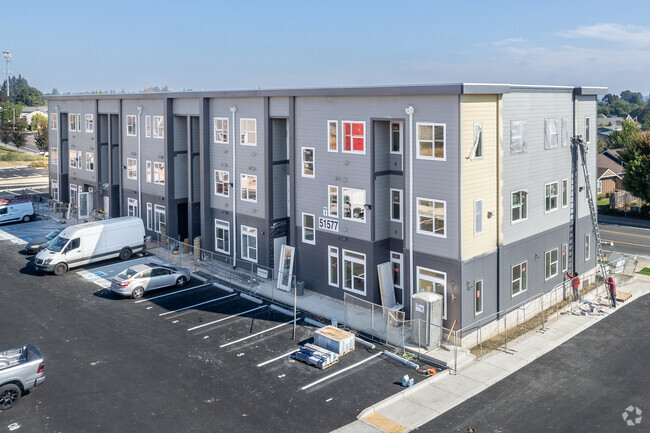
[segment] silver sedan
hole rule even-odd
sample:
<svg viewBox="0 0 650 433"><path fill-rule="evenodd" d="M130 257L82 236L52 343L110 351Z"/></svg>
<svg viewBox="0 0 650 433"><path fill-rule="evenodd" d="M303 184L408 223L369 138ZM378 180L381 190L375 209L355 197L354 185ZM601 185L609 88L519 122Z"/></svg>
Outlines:
<svg viewBox="0 0 650 433"><path fill-rule="evenodd" d="M184 287L191 278L189 271L185 269L151 263L149 264L138 264L130 267L124 270L111 280L110 290L118 294L125 296L129 296L135 299L142 297L145 292L171 286Z"/></svg>

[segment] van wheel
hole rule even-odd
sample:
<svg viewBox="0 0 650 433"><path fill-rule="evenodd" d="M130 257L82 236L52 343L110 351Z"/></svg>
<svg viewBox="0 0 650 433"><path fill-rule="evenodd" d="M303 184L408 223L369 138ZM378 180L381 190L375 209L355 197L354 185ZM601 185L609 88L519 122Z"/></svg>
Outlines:
<svg viewBox="0 0 650 433"><path fill-rule="evenodd" d="M0 387L0 410L7 410L13 407L17 403L20 398L22 393L21 389L16 384L10 383Z"/></svg>
<svg viewBox="0 0 650 433"><path fill-rule="evenodd" d="M187 278L184 276L180 276L176 281L176 285L177 287L181 287L185 286L187 282Z"/></svg>
<svg viewBox="0 0 650 433"><path fill-rule="evenodd" d="M22 222L30 222L31 218L31 216L29 215L25 215L22 220L24 221Z"/></svg>
<svg viewBox="0 0 650 433"><path fill-rule="evenodd" d="M132 253L130 249L126 248L120 252L119 258L124 261L130 259L132 255Z"/></svg>
<svg viewBox="0 0 650 433"><path fill-rule="evenodd" d="M141 287L136 287L132 292L131 297L134 299L138 299L142 297L144 293L144 289Z"/></svg>
<svg viewBox="0 0 650 433"><path fill-rule="evenodd" d="M67 265L63 263L59 263L54 267L53 271L55 275L60 276L64 275L66 273L68 269Z"/></svg>

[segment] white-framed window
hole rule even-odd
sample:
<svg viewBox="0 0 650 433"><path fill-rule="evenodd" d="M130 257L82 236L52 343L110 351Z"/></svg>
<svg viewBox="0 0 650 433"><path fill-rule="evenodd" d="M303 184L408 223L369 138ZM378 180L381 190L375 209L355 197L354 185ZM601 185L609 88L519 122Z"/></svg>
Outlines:
<svg viewBox="0 0 650 433"><path fill-rule="evenodd" d="M562 247L562 251L561 256L562 254L561 260L562 258L562 273L566 272L568 269L568 244L563 244Z"/></svg>
<svg viewBox="0 0 650 433"><path fill-rule="evenodd" d="M257 202L257 176L255 175L241 174L241 199L245 201Z"/></svg>
<svg viewBox="0 0 650 433"><path fill-rule="evenodd" d="M82 114L78 113L76 115L76 130L77 132L81 132L81 115Z"/></svg>
<svg viewBox="0 0 650 433"><path fill-rule="evenodd" d="M130 179L137 179L137 159L133 158L127 158L127 178Z"/></svg>
<svg viewBox="0 0 650 433"><path fill-rule="evenodd" d="M446 124L430 123L418 123L416 124L417 128L417 158L419 159L436 160L445 161L446 157L445 145L446 141Z"/></svg>
<svg viewBox="0 0 650 433"><path fill-rule="evenodd" d="M338 152L338 121L332 120L328 120L327 124L328 126L328 152ZM338 283L337 286L338 288Z"/></svg>
<svg viewBox="0 0 650 433"><path fill-rule="evenodd" d="M443 319L447 318L446 311L447 313L447 287L446 283L447 273L418 266L417 269L417 292L433 292L443 296Z"/></svg>
<svg viewBox="0 0 650 433"><path fill-rule="evenodd" d="M391 268L393 280L393 284L395 288L402 289L403 287L403 275L402 271L403 265L403 255L404 254L390 251L390 256Z"/></svg>
<svg viewBox="0 0 650 433"><path fill-rule="evenodd" d="M512 120L510 123L510 153L513 154L519 153L523 153L527 151L527 124L526 120Z"/></svg>
<svg viewBox="0 0 650 433"><path fill-rule="evenodd" d="M365 222L365 211L366 191L364 190L348 188L342 187L343 203L343 219L362 222Z"/></svg>
<svg viewBox="0 0 650 433"><path fill-rule="evenodd" d="M512 267L511 277L511 288L512 296L516 295L527 290L527 260Z"/></svg>
<svg viewBox="0 0 650 433"><path fill-rule="evenodd" d="M338 217L338 186L328 185L328 216L333 217Z"/></svg>
<svg viewBox="0 0 650 433"><path fill-rule="evenodd" d="M474 282L475 315L480 315L483 311L483 280L478 280Z"/></svg>
<svg viewBox="0 0 650 433"><path fill-rule="evenodd" d="M166 216L165 207L160 205L155 205L154 208L154 231L158 233L162 232L161 231L161 227L166 224Z"/></svg>
<svg viewBox="0 0 650 433"><path fill-rule="evenodd" d="M223 220L215 219L215 251L220 252L227 254L230 254L230 225L228 221Z"/></svg>
<svg viewBox="0 0 650 433"><path fill-rule="evenodd" d="M132 198L128 198L127 201L127 215L130 216L138 216L138 202L136 199Z"/></svg>
<svg viewBox="0 0 650 433"><path fill-rule="evenodd" d="M134 115L127 115L126 118L127 128L126 132L127 136L135 136L137 135L136 122L136 116Z"/></svg>
<svg viewBox="0 0 650 433"><path fill-rule="evenodd" d="M591 118L589 117L585 117L585 142L588 144L592 143L591 142Z"/></svg>
<svg viewBox="0 0 650 433"><path fill-rule="evenodd" d="M151 116L147 115L146 117L145 115L145 136L146 138L150 138L152 134L152 123Z"/></svg>
<svg viewBox="0 0 650 433"><path fill-rule="evenodd" d="M558 275L558 248L545 252L545 280L547 280Z"/></svg>
<svg viewBox="0 0 650 433"><path fill-rule="evenodd" d="M512 223L523 221L527 219L527 191L523 190L518 191L511 192L511 219Z"/></svg>
<svg viewBox="0 0 650 433"><path fill-rule="evenodd" d="M88 133L93 133L94 131L94 121L93 114L85 114L85 132Z"/></svg>
<svg viewBox="0 0 650 433"><path fill-rule="evenodd" d="M50 125L52 130L57 130L58 128L58 117L57 113L51 113L49 114L50 120Z"/></svg>
<svg viewBox="0 0 650 433"><path fill-rule="evenodd" d="M343 137L343 144L342 151L346 153L352 153L365 154L365 121L342 121Z"/></svg>
<svg viewBox="0 0 650 433"><path fill-rule="evenodd" d="M164 138L164 116L153 116L153 138Z"/></svg>
<svg viewBox="0 0 650 433"><path fill-rule="evenodd" d="M147 202L147 208L146 225L148 230L152 230L153 226L153 204L149 202Z"/></svg>
<svg viewBox="0 0 650 433"><path fill-rule="evenodd" d="M474 123L473 126L474 133L473 140L473 145L471 155L471 159L482 158L483 156L483 123Z"/></svg>
<svg viewBox="0 0 650 433"><path fill-rule="evenodd" d="M591 251L590 244L590 238L591 238L590 234L586 234L585 237L585 248L584 252L585 260L586 261L590 260L590 255Z"/></svg>
<svg viewBox="0 0 650 433"><path fill-rule="evenodd" d="M417 197L417 216L418 218L417 233L440 237L446 237L446 202L444 201Z"/></svg>
<svg viewBox="0 0 650 433"><path fill-rule="evenodd" d="M328 283L330 286L339 287L339 251L338 247L328 246Z"/></svg>
<svg viewBox="0 0 650 433"><path fill-rule="evenodd" d="M95 154L92 152L86 152L86 170L89 171L93 172L94 170L94 159Z"/></svg>
<svg viewBox="0 0 650 433"><path fill-rule="evenodd" d="M601 194L602 192L602 181L598 180L597 181L597 194Z"/></svg>
<svg viewBox="0 0 650 433"><path fill-rule="evenodd" d="M72 113L69 113L68 115L69 127L69 131L71 132L75 132L77 128L77 118L76 114Z"/></svg>
<svg viewBox="0 0 650 433"><path fill-rule="evenodd" d="M544 119L545 131L544 129L545 134L544 149L551 149L559 147L560 136L561 128L561 123L560 119Z"/></svg>
<svg viewBox="0 0 650 433"><path fill-rule="evenodd" d="M77 151L75 150L69 150L69 166L72 168L78 168L78 162Z"/></svg>
<svg viewBox="0 0 650 433"><path fill-rule="evenodd" d="M240 144L245 145L256 146L257 141L256 124L256 119L244 118L240 118Z"/></svg>
<svg viewBox="0 0 650 433"><path fill-rule="evenodd" d="M402 122L390 122L390 153L395 154L402 154Z"/></svg>
<svg viewBox="0 0 650 433"><path fill-rule="evenodd" d="M313 214L302 212L302 242L310 244L315 245L315 215Z"/></svg>
<svg viewBox="0 0 650 433"><path fill-rule="evenodd" d="M59 189L58 180L52 178L51 183L51 195L53 200L58 201L59 201Z"/></svg>
<svg viewBox="0 0 650 433"><path fill-rule="evenodd" d="M568 179L563 179L562 182L562 207L564 208L568 206Z"/></svg>
<svg viewBox="0 0 650 433"><path fill-rule="evenodd" d="M478 235L483 233L483 199L476 199L474 202L474 235Z"/></svg>
<svg viewBox="0 0 650 433"><path fill-rule="evenodd" d="M545 212L547 213L558 209L558 181L545 184Z"/></svg>
<svg viewBox="0 0 650 433"><path fill-rule="evenodd" d="M402 189L390 189L390 221L401 223L402 221Z"/></svg>
<svg viewBox="0 0 650 433"><path fill-rule="evenodd" d="M366 256L365 254L343 249L342 251L343 259L343 289L362 295L366 296Z"/></svg>
<svg viewBox="0 0 650 433"><path fill-rule="evenodd" d="M70 184L69 189L70 193L69 194L69 202L73 205L78 205L78 192L77 185L73 184Z"/></svg>
<svg viewBox="0 0 650 433"><path fill-rule="evenodd" d="M257 263L257 229L252 227L241 225L241 244L242 248L241 255L243 259Z"/></svg>
<svg viewBox="0 0 650 433"><path fill-rule="evenodd" d="M225 197L229 197L229 171L215 170L214 175L215 195Z"/></svg>
<svg viewBox="0 0 650 433"><path fill-rule="evenodd" d="M151 183L152 181L152 163L150 160L146 160L146 181L147 183Z"/></svg>
<svg viewBox="0 0 650 433"><path fill-rule="evenodd" d="M50 154L49 152L50 162L52 164L58 164L58 150L56 147L52 147L51 149L50 147Z"/></svg>
<svg viewBox="0 0 650 433"><path fill-rule="evenodd" d="M154 162L153 165L153 178L154 184L160 185L164 185L165 183L165 166L164 162Z"/></svg>
<svg viewBox="0 0 650 433"><path fill-rule="evenodd" d="M228 118L214 117L213 121L214 135L214 143L220 143L227 144L229 141Z"/></svg>
<svg viewBox="0 0 650 433"><path fill-rule="evenodd" d="M302 147L302 176L304 177L315 178L315 162L314 147Z"/></svg>

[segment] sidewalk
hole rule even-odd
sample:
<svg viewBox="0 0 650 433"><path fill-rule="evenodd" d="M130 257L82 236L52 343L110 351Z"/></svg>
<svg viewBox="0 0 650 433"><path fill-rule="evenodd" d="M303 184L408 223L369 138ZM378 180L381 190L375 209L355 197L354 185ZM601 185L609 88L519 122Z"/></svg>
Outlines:
<svg viewBox="0 0 650 433"><path fill-rule="evenodd" d="M575 336L582 331L603 319L609 314L599 316L564 314L551 324L545 332L530 333L515 340L508 344L508 352L496 350L469 365L454 375L449 370L431 377L362 411L357 420L336 430L337 433L372 433L383 432L398 433L413 430L484 390ZM618 290L633 294L631 298L624 303L617 303L621 309L631 302L650 292L650 277L637 274L633 280ZM606 306L605 310L608 314L616 311Z"/></svg>

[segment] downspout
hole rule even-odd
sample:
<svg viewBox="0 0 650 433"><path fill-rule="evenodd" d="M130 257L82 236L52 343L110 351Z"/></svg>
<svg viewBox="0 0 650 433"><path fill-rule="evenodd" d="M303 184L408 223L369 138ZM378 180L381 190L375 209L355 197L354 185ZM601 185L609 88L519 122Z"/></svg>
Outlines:
<svg viewBox="0 0 650 433"><path fill-rule="evenodd" d="M62 158L60 146L60 135L61 131L60 112L60 106L56 105L55 107L57 119L56 141L57 155L57 192L58 200L60 203L61 195L61 190L62 186L61 177L61 162Z"/></svg>
<svg viewBox="0 0 650 433"><path fill-rule="evenodd" d="M414 110L413 106L410 106L404 110L409 117L409 184L408 188L409 200L409 239L408 243L409 251L409 290L411 291L411 295L413 294L414 280L414 266L413 259L414 255L413 250L413 227L414 223L413 214L413 138L413 118Z"/></svg>
<svg viewBox="0 0 650 433"><path fill-rule="evenodd" d="M230 110L232 114L232 144L233 166L232 188L233 206L233 236L230 237L233 239L233 260L232 264L234 269L236 267L237 255L237 240L238 236L237 217L236 205L237 201L236 197L237 193L236 182L237 177L236 172L236 145L235 122L235 117L237 109L237 106L232 106Z"/></svg>
<svg viewBox="0 0 650 433"><path fill-rule="evenodd" d="M142 176L144 175L143 170L141 170L142 163L141 152L141 116L143 109L142 105L137 106L138 114L138 134L137 132L138 140L138 161L137 165L138 187L138 217L141 218L141 210L143 205L142 200Z"/></svg>

